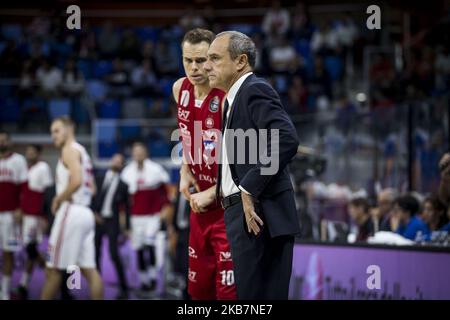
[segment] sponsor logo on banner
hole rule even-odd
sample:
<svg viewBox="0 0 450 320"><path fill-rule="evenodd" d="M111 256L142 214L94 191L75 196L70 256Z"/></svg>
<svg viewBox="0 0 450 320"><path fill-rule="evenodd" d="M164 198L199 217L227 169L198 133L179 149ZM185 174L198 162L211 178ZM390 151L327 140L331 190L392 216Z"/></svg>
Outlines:
<svg viewBox="0 0 450 320"><path fill-rule="evenodd" d="M180 102L179 102L181 106L186 107L188 106L190 97L190 94L188 90L183 90L181 94Z"/></svg>
<svg viewBox="0 0 450 320"><path fill-rule="evenodd" d="M231 254L231 252L229 251L220 251L219 261L220 260L222 262L227 262L232 261Z"/></svg>
<svg viewBox="0 0 450 320"><path fill-rule="evenodd" d="M209 111L212 112L217 112L219 110L220 100L218 96L216 96L212 99L211 100L209 106Z"/></svg>

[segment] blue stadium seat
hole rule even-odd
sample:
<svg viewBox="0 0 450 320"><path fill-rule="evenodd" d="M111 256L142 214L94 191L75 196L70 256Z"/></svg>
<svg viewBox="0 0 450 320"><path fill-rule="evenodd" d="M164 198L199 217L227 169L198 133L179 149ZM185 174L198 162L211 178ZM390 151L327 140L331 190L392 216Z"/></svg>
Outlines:
<svg viewBox="0 0 450 320"><path fill-rule="evenodd" d="M310 41L309 41L305 39L302 39L295 41L294 46L297 52L298 53L304 58L306 59L311 57L311 50Z"/></svg>
<svg viewBox="0 0 450 320"><path fill-rule="evenodd" d="M98 144L98 157L101 158L111 158L114 154L118 152L118 146L116 142L102 142Z"/></svg>
<svg viewBox="0 0 450 320"><path fill-rule="evenodd" d="M99 143L110 143L116 140L117 136L117 125L116 121L99 121L96 126L95 129L95 134L96 138Z"/></svg>
<svg viewBox="0 0 450 320"><path fill-rule="evenodd" d="M112 66L112 62L108 60L101 60L99 61L94 61L93 73L95 78L103 78L103 77L111 72L113 67Z"/></svg>
<svg viewBox="0 0 450 320"><path fill-rule="evenodd" d="M13 86L11 85L3 84L1 85L0 86L0 97L5 98L10 97L12 95L13 91Z"/></svg>
<svg viewBox="0 0 450 320"><path fill-rule="evenodd" d="M92 66L92 61L87 59L81 59L77 62L77 66L81 73L84 75L85 79L90 79L93 77Z"/></svg>
<svg viewBox="0 0 450 320"><path fill-rule="evenodd" d="M156 28L147 26L145 27L139 27L135 29L135 31L137 35L140 40L145 41L149 40L153 42L155 42L158 40L159 36L159 30Z"/></svg>
<svg viewBox="0 0 450 320"><path fill-rule="evenodd" d="M343 64L342 59L336 56L327 56L324 61L324 64L333 81L335 81L341 78L343 71Z"/></svg>
<svg viewBox="0 0 450 320"><path fill-rule="evenodd" d="M46 106L47 104L45 99L38 97L34 97L29 99L25 99L22 104L22 110L26 112L33 112L46 111Z"/></svg>
<svg viewBox="0 0 450 320"><path fill-rule="evenodd" d="M122 117L128 119L142 119L146 117L146 106L145 101L144 99L136 98L128 98L123 100L122 113Z"/></svg>
<svg viewBox="0 0 450 320"><path fill-rule="evenodd" d="M71 103L69 99L53 99L49 101L48 108L48 112L50 119L54 119L58 117L66 115L69 116L71 115Z"/></svg>
<svg viewBox="0 0 450 320"><path fill-rule="evenodd" d="M2 34L4 38L11 40L17 40L21 38L22 34L22 29L21 25L17 24L7 24L2 26Z"/></svg>
<svg viewBox="0 0 450 320"><path fill-rule="evenodd" d="M123 142L127 142L138 139L141 137L141 127L138 122L135 124L129 124L121 126L119 132L120 130L120 137Z"/></svg>
<svg viewBox="0 0 450 320"><path fill-rule="evenodd" d="M88 123L90 118L89 113L86 107L81 103L80 99L76 99L72 100L72 116L73 120L77 123L84 124Z"/></svg>
<svg viewBox="0 0 450 320"><path fill-rule="evenodd" d="M19 103L16 98L12 98L8 97L10 98L1 98L0 101L0 123L13 123L18 121L19 120L21 111Z"/></svg>
<svg viewBox="0 0 450 320"><path fill-rule="evenodd" d="M158 140L151 140L148 145L149 150L150 152L150 156L154 158L162 157L166 157L170 156L170 146L168 143L161 139L156 139Z"/></svg>
<svg viewBox="0 0 450 320"><path fill-rule="evenodd" d="M100 101L104 99L107 94L107 88L106 84L102 81L98 80L88 80L90 81L86 81L86 88L89 96L95 100L96 101Z"/></svg>
<svg viewBox="0 0 450 320"><path fill-rule="evenodd" d="M120 118L120 108L121 110L120 102L119 100L109 99L106 100L101 102L100 103L98 107L98 114L99 118L106 119L116 119Z"/></svg>
<svg viewBox="0 0 450 320"><path fill-rule="evenodd" d="M4 41L0 41L0 55L2 53L6 46L6 42Z"/></svg>

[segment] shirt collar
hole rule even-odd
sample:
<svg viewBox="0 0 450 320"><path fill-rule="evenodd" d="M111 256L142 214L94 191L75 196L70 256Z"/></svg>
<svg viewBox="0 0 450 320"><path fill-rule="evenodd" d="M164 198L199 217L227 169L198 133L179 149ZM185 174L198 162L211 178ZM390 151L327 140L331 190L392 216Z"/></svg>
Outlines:
<svg viewBox="0 0 450 320"><path fill-rule="evenodd" d="M249 76L254 73L252 72L248 72L240 77L232 86L229 91L227 95L227 100L230 107L231 107L235 98L237 93L239 90L241 86L248 76Z"/></svg>

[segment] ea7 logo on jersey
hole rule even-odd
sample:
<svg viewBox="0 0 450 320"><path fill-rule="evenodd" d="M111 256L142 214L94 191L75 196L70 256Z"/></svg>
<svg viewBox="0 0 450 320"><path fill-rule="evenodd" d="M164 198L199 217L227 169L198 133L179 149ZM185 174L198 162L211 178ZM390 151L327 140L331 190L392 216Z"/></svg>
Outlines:
<svg viewBox="0 0 450 320"><path fill-rule="evenodd" d="M196 274L198 273L189 269L188 273L188 277L189 281L195 282L197 281L196 278Z"/></svg>
<svg viewBox="0 0 450 320"><path fill-rule="evenodd" d="M195 250L195 249L189 246L188 249L189 253L189 257L196 259L197 257Z"/></svg>
<svg viewBox="0 0 450 320"><path fill-rule="evenodd" d="M190 113L190 111L181 109L178 109L178 118L185 121L189 121L188 118L188 117Z"/></svg>
<svg viewBox="0 0 450 320"><path fill-rule="evenodd" d="M188 90L183 90L181 94L181 97L179 102L181 106L186 107L188 106L190 97L190 94Z"/></svg>
<svg viewBox="0 0 450 320"><path fill-rule="evenodd" d="M225 252L221 251L220 254L219 260L222 262L227 262L232 261L231 254L230 250Z"/></svg>

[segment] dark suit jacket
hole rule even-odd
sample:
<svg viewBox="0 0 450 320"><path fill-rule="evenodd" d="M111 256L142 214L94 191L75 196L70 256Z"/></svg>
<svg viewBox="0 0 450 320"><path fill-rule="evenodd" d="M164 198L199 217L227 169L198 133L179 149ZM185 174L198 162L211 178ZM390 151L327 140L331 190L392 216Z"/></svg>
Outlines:
<svg viewBox="0 0 450 320"><path fill-rule="evenodd" d="M128 189L128 185L120 179L113 197L112 205L113 217L119 224L119 213L122 208L125 212L126 216L126 227L129 231L130 227L130 217ZM100 213L102 206L106 196L107 190L103 190L103 185L106 174L100 176L96 176L97 193L92 202L91 209L96 213Z"/></svg>
<svg viewBox="0 0 450 320"><path fill-rule="evenodd" d="M263 79L259 78L252 74L246 78L237 93L232 105L226 129L241 129L245 131L249 129L267 129L269 134L271 129L279 129L279 146L277 151L271 143L273 138L270 134L267 139L261 139L258 135L258 145L262 143L269 157L278 157L279 166L276 173L269 175L261 175L261 168L269 168L272 164L264 164L264 160L260 158L261 150L258 151L256 164L249 161L250 145L248 139L245 140L244 146L246 160L244 164L238 164L238 156L242 157L242 150L237 150L242 147L242 143L237 144L235 139L233 155L230 156L230 149L227 153L230 164L230 169L234 183L241 186L259 200L259 208L272 237L299 233L300 231L295 204L293 189L287 167L292 158L296 155L299 141L295 127L287 114L284 110L277 92ZM230 148L231 137L227 133L226 140L227 148Z"/></svg>

